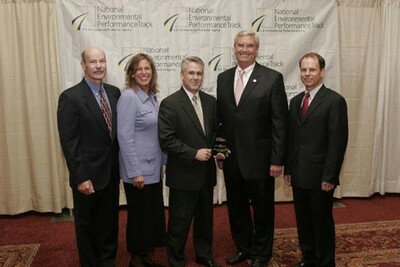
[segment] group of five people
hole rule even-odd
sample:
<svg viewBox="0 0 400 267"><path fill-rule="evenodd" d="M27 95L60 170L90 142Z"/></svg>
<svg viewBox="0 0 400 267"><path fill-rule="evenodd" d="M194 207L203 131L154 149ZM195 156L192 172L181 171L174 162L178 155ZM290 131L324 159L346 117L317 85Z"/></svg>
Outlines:
<svg viewBox="0 0 400 267"><path fill-rule="evenodd" d="M118 238L119 177L123 180L127 203L127 223L126 236L127 248L131 255L130 266L163 266L153 261L151 254L156 247L167 247L168 262L172 267L185 266L185 245L192 222L195 259L198 264L211 267L219 267L212 254L213 226L213 189L216 184L216 163L224 171L230 231L237 250L226 259L226 264L233 265L247 260L252 267L267 266L272 256L274 229L274 204L275 178L283 175L287 184L292 186L300 246L303 258L296 266L335 266L335 232L332 210L334 190L339 183L339 175L347 143L348 133L347 108L344 98L324 85L325 61L319 54L311 52L303 56L299 62L301 77L305 90L291 100L289 110L282 74L256 63L260 41L253 31L240 31L234 39L234 51L238 65L219 74L217 81L217 99L200 90L204 75L204 63L199 57L191 56L182 61L180 75L182 87L158 104L157 99L158 85L155 64L149 55L139 53L132 58L126 69L125 89L121 94L119 89L102 81L107 71L105 52L98 48L86 48L82 54L82 66L85 76L81 82L60 94L58 110L58 124L61 143L70 173L70 183L73 193L76 236L81 266L115 266ZM220 153L213 157L213 147L220 124L223 128L229 155ZM169 188L168 225L166 229L162 191L163 165L166 165L166 184Z"/></svg>

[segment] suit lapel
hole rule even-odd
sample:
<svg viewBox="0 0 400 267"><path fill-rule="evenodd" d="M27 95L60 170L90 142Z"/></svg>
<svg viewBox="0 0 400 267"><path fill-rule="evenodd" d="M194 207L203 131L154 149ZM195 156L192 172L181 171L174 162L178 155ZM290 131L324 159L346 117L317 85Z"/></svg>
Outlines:
<svg viewBox="0 0 400 267"><path fill-rule="evenodd" d="M302 100L305 94L304 91L301 95L293 99L293 106L292 108L297 112L295 112L297 120L298 120L299 124L302 124L301 111L301 106Z"/></svg>
<svg viewBox="0 0 400 267"><path fill-rule="evenodd" d="M201 101L203 114L204 122L204 126L205 136L209 136L209 131L210 127L209 123L211 123L206 119L211 117L210 112L210 107L209 102L205 100L204 95L202 92L199 92L199 94Z"/></svg>
<svg viewBox="0 0 400 267"><path fill-rule="evenodd" d="M255 65L252 73L248 80L248 81L245 87L242 95L240 99L238 105L238 109L242 104L243 106L243 102L245 102L247 97L249 96L255 87L258 83L259 77L260 75L259 70L259 66L257 62Z"/></svg>
<svg viewBox="0 0 400 267"><path fill-rule="evenodd" d="M194 124L196 129L204 136L204 132L201 126L200 122L196 113L194 109L193 105L191 101L186 93L182 87L180 90L180 101L182 106L189 118L193 123ZM205 116L204 112L204 108L203 111L203 117ZM202 109L203 107L203 100L202 102ZM205 127L207 130L206 126Z"/></svg>
<svg viewBox="0 0 400 267"><path fill-rule="evenodd" d="M88 84L86 83L84 79L83 79L81 83L82 83L82 96L84 99L84 101L88 110L94 117L106 134L109 136L108 131L107 125L104 118L100 107ZM116 114L115 110L113 110L113 126L114 124L114 114ZM113 128L113 133L114 131L114 126Z"/></svg>
<svg viewBox="0 0 400 267"><path fill-rule="evenodd" d="M312 115L320 105L322 103L325 96L326 92L325 86L322 86L317 93L313 99L309 107L305 117L303 121L304 124L311 115L312 117Z"/></svg>
<svg viewBox="0 0 400 267"><path fill-rule="evenodd" d="M236 69L236 67L230 69L230 73L228 73L227 84L228 92L227 90L228 96L228 100L229 98L231 102L236 108L236 102L234 92L234 81Z"/></svg>

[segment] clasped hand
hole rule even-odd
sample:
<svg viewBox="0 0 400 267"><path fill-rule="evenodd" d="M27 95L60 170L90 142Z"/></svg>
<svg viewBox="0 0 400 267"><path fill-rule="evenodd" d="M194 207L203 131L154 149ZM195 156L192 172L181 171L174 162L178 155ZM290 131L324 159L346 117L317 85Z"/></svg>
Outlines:
<svg viewBox="0 0 400 267"><path fill-rule="evenodd" d="M198 150L197 151L195 158L196 160L201 161L208 161L212 155L212 150L207 148L202 148Z"/></svg>
<svg viewBox="0 0 400 267"><path fill-rule="evenodd" d="M79 192L85 195L89 195L95 193L94 187L91 181L92 180L88 180L79 184L78 184L77 188Z"/></svg>

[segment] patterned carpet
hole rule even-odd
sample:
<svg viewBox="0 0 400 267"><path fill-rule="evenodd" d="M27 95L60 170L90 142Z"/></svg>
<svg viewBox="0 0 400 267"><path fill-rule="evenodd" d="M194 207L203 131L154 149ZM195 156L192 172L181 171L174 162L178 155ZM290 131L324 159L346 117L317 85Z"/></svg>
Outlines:
<svg viewBox="0 0 400 267"><path fill-rule="evenodd" d="M336 245L336 258L338 267L400 267L400 220L388 221L348 224L340 224L336 225L337 240ZM290 228L286 229L275 229L274 256L268 267L288 267L299 262L301 258L301 254L298 247L297 232L295 228ZM26 267L30 266L39 248L39 244L16 245L0 246L0 267Z"/></svg>
<svg viewBox="0 0 400 267"><path fill-rule="evenodd" d="M342 224L336 225L336 261L338 267L391 267L400 266L400 221L388 221L348 224ZM282 267L291 266L297 263L301 260L301 253L298 247L297 231L294 227L287 229L275 229L274 260L269 266L278 266Z"/></svg>
<svg viewBox="0 0 400 267"><path fill-rule="evenodd" d="M40 244L30 244L28 245L14 245L0 246L0 267L29 267L39 248Z"/></svg>

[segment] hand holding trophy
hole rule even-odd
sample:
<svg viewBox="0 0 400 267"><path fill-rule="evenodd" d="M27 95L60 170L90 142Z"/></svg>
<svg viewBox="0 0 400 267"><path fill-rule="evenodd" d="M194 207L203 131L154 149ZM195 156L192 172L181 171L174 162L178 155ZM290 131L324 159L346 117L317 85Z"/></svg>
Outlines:
<svg viewBox="0 0 400 267"><path fill-rule="evenodd" d="M224 160L228 157L231 152L228 147L227 142L225 138L225 134L222 123L221 125L220 123L219 125L214 145L212 152L212 154L216 159L218 168L222 169L223 167L222 161Z"/></svg>

